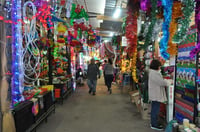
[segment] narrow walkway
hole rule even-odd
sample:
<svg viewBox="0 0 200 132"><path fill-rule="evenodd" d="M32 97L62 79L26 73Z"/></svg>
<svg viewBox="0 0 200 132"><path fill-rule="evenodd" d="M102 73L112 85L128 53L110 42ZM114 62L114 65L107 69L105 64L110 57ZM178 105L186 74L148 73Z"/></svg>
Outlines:
<svg viewBox="0 0 200 132"><path fill-rule="evenodd" d="M102 77L98 82L97 91L97 95L95 96L88 94L88 90L87 85L83 87L77 89L75 93L72 96L65 100L63 105L56 105L56 113L51 115L48 119L48 122L41 124L37 130L37 132L154 132L149 126L149 121L142 120L140 113L138 113L135 105L131 104L128 95L124 95L120 94L120 90L115 86L113 86L113 94L109 95L106 88L103 83Z"/></svg>

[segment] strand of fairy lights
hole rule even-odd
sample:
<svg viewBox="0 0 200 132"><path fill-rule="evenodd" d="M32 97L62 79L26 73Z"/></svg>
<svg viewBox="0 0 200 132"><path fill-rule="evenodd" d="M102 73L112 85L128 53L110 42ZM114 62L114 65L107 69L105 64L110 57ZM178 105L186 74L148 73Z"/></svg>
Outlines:
<svg viewBox="0 0 200 132"><path fill-rule="evenodd" d="M16 105L15 104L24 100L24 97L22 96L23 88L24 90L23 82L24 78L23 71L23 60L21 56L22 54L22 48L23 50L22 43L22 24L19 20L21 19L21 0L12 0L12 21L13 19L12 28L12 76L11 80L12 94L12 106Z"/></svg>
<svg viewBox="0 0 200 132"><path fill-rule="evenodd" d="M23 20L25 24L24 25L24 30L25 46L23 50L23 54L24 66L23 64L24 70L24 77L25 77L24 81L29 84L35 82L38 78L40 74L39 70L36 70L39 68L40 64L40 54L39 49L36 43L36 38L37 34L36 27L36 18L37 17L33 17L29 22L27 15L26 17L26 9L28 9L27 6L32 7L33 15L34 16L35 16L36 12L37 11L35 6L31 1L27 1L24 5L23 10Z"/></svg>

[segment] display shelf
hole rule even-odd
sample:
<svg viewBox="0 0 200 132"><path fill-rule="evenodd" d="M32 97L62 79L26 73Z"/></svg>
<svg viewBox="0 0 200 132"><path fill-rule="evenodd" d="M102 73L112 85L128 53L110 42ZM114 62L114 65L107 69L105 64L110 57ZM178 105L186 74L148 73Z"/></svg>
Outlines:
<svg viewBox="0 0 200 132"><path fill-rule="evenodd" d="M45 120L47 123L47 119L48 117L51 113L55 113L55 104L54 104L47 110L48 111L44 113L41 117L37 119L33 125L27 130L26 131L26 132L30 132L35 131L36 132L36 128Z"/></svg>
<svg viewBox="0 0 200 132"><path fill-rule="evenodd" d="M71 84L71 80L67 80L67 83L65 84L54 84L55 89L60 89L60 97L58 98L55 99L62 104L63 104L64 99L72 93L73 91Z"/></svg>
<svg viewBox="0 0 200 132"><path fill-rule="evenodd" d="M191 58L189 54L191 50L195 47L196 43L196 39L197 35L196 34L196 30L195 26L192 26L189 30L185 39L178 46L178 54L176 58L176 71L175 80L176 80L174 92L174 116L181 124L184 118L186 118L190 120L190 122L194 122L196 115L197 117L197 113L196 104L197 106L196 97L197 86L196 83L196 77L197 69L196 67L197 63L195 58Z"/></svg>
<svg viewBox="0 0 200 132"><path fill-rule="evenodd" d="M55 113L55 104L53 100L52 93L53 92L47 92L45 93L39 97L38 96L38 101L39 105L38 112L35 116L35 114L33 110L35 107L33 102L29 100L21 103L16 106L13 110L13 114L15 122L16 130L16 132L27 132L36 131L37 126L43 121L47 121L48 116L53 112ZM42 105L43 107L40 106L39 99L41 99L43 105ZM37 98L36 96L35 98Z"/></svg>

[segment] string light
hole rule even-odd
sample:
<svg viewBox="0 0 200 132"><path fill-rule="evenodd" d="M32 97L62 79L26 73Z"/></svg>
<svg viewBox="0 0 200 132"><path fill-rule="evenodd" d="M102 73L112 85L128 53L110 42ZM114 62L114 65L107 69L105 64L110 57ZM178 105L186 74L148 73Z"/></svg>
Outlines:
<svg viewBox="0 0 200 132"><path fill-rule="evenodd" d="M12 92L12 106L16 105L15 104L24 100L24 98L22 94L24 88L23 83L23 60L21 56L22 56L22 47L23 49L22 42L22 24L17 20L21 19L21 0L12 0L12 21L13 19L12 28L12 74L11 82Z"/></svg>
<svg viewBox="0 0 200 132"><path fill-rule="evenodd" d="M24 30L25 46L23 50L23 57L24 65L23 63L24 73L24 80L27 84L31 84L37 80L40 74L39 70L36 69L39 67L40 57L39 49L36 43L36 36L39 36L37 35L36 26L36 17L32 17L33 18L29 21L27 16L26 15L26 9L28 9L27 6L28 6L32 7L33 15L34 16L35 16L36 12L36 8L34 4L30 1L28 1L24 4L23 11L23 21L27 21L26 22L24 25Z"/></svg>

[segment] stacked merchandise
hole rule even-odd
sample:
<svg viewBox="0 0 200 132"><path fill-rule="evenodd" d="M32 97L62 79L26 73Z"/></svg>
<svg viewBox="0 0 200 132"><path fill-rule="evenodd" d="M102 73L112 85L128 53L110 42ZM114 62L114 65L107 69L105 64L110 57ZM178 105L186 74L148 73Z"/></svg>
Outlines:
<svg viewBox="0 0 200 132"><path fill-rule="evenodd" d="M195 92L196 94L196 85L195 81L196 71L196 62L195 58L191 59L189 54L191 50L195 47L197 34L196 28L194 26L192 27L191 27L187 34L187 36L183 42L178 46L178 52L176 70L176 77L175 96L175 117L179 122L183 122L183 119L186 118L193 122L196 115L196 100L195 102L196 97Z"/></svg>

